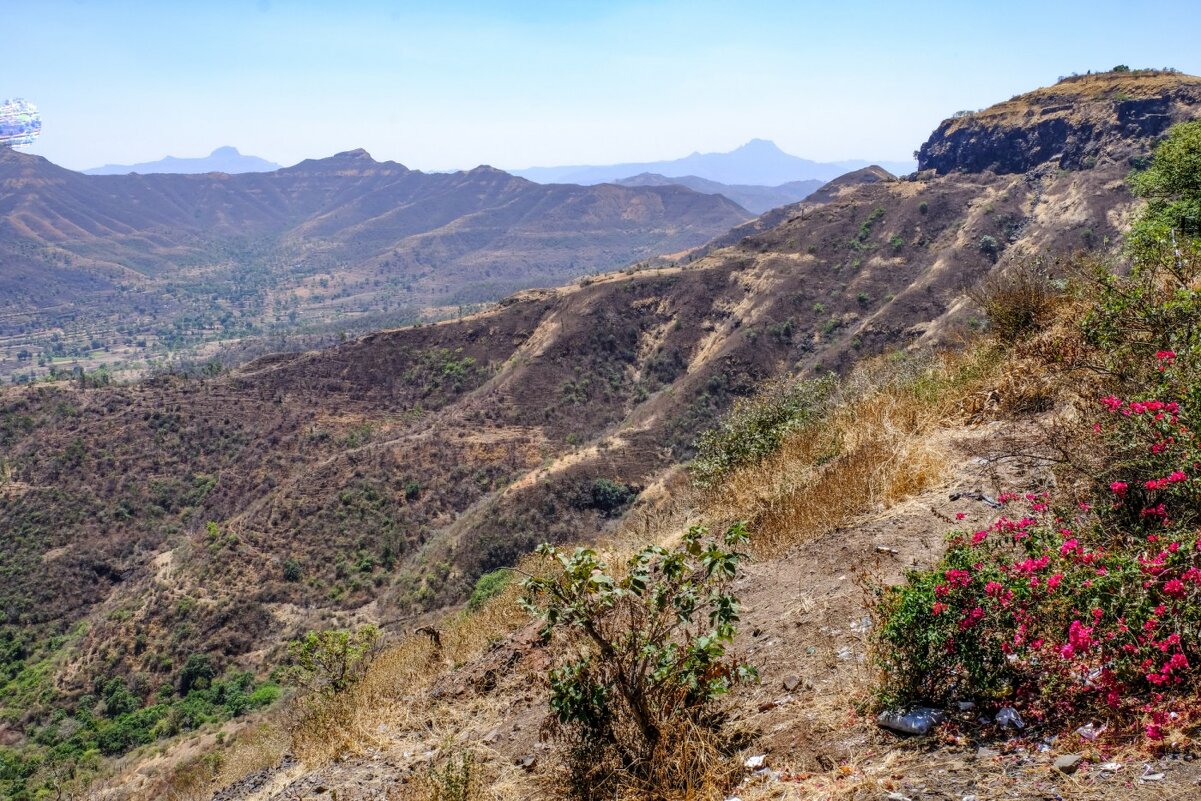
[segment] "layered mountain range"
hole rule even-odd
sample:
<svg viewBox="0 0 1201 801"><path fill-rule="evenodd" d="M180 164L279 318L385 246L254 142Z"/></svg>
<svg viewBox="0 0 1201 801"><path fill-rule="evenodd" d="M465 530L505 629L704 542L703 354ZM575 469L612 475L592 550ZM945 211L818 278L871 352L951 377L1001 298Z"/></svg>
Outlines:
<svg viewBox="0 0 1201 801"><path fill-rule="evenodd" d="M267 357L220 376L170 375L124 387L61 383L8 389L0 398L0 523L8 546L0 554L0 626L27 639L22 664L38 664L47 689L38 706L0 717L0 733L12 742L105 676L135 677L147 693L172 681L190 654L209 653L217 663L263 670L289 635L331 623L408 621L458 601L481 573L509 564L539 541L582 541L606 530L634 499L663 493L678 477L698 435L737 399L771 378L843 370L866 355L945 342L979 322L962 292L974 282L1036 255L1115 249L1134 202L1124 178L1171 123L1201 117L1201 78L1160 73L1090 75L1036 91L969 117L944 121L922 148L921 171L906 180L869 168L750 223L728 201L680 188L550 187L542 198L578 220L628 219L634 232L652 231L666 209L686 208L712 222L729 213L731 231L669 263L588 278L568 287L520 292L491 310L436 324L384 330L329 349ZM345 189L370 178L396 191L436 178L373 162L360 152L260 177L235 212L220 178L206 177L204 203L183 204L166 183L143 182L128 203L166 221L200 215L218 228L245 212L267 231L284 221L342 253L378 253L372 220L437 215L441 207L394 207ZM122 231L121 246L176 249L118 213L97 211L104 189L27 157L7 156L27 190L4 195L5 236L78 244L87 230ZM456 185L511 198L519 220L532 184L483 168L438 179L450 198ZM471 272L468 242L488 241L483 233L439 231L430 269ZM328 212L295 217L287 186L324 186ZM43 185L72 194L72 222L42 205ZM114 265L101 280L120 280L115 251L90 257ZM668 240L679 250L692 232Z"/></svg>
<svg viewBox="0 0 1201 801"><path fill-rule="evenodd" d="M625 163L610 165L583 165L548 167L535 167L513 170L514 174L543 183L568 183L591 184L618 181L644 173L659 174L671 177L690 176L729 185L777 186L787 182L814 180L827 181L847 172L869 166L867 161L819 162L794 156L783 151L773 142L762 139L753 139L740 147L725 153L694 153L682 158L650 162ZM880 166L898 173L909 173L912 169L912 162L879 162Z"/></svg>
<svg viewBox="0 0 1201 801"><path fill-rule="evenodd" d="M651 186L680 185L702 193L723 195L752 213L761 214L772 209L792 204L803 200L824 185L824 181L815 179L794 181L775 186L724 184L695 176L688 175L673 178L655 173L642 173L612 182L624 186Z"/></svg>
<svg viewBox="0 0 1201 801"><path fill-rule="evenodd" d="M272 172L242 174L85 176L58 167L43 159L7 149L0 153L0 256L6 265L0 280L0 336L8 335L3 373L21 368L16 352L36 353L44 365L54 360L93 366L121 357L132 359L211 339L258 334L276 327L370 324L363 320L412 320L441 309L492 300L523 287L558 284L580 275L694 247L752 215L728 199L675 186L644 187L540 185L485 166L459 173L425 174L354 151Z"/></svg>

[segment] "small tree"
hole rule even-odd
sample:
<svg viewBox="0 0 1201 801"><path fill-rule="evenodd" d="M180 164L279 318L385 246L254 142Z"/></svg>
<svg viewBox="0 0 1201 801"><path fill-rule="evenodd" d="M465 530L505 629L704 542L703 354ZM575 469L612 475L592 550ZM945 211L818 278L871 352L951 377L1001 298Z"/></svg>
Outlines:
<svg viewBox="0 0 1201 801"><path fill-rule="evenodd" d="M302 639L289 643L288 650L291 663L290 676L294 683L320 695L331 696L342 692L363 678L371 664L382 649L382 634L376 626L368 625L355 631L331 630L310 632Z"/></svg>
<svg viewBox="0 0 1201 801"><path fill-rule="evenodd" d="M1131 182L1134 193L1147 200L1147 207L1131 229L1130 242L1136 263L1147 255L1182 238L1201 239L1201 120L1174 125L1169 131L1168 137L1156 147L1150 167L1132 176Z"/></svg>
<svg viewBox="0 0 1201 801"><path fill-rule="evenodd" d="M561 636L569 647L570 656L549 670L551 723L572 745L575 794L588 798L609 797L618 789L646 791L693 785L722 750L717 736L723 716L714 703L735 685L755 678L754 668L726 654L738 621L738 602L729 589L744 555L735 549L748 539L743 523L732 525L721 538L711 538L703 527L692 527L675 550L651 545L631 557L623 574L614 574L592 549L580 548L567 555L544 543L537 553L557 563L549 575L525 581L523 605L544 622L543 637ZM705 747L681 754L683 731L702 732Z"/></svg>
<svg viewBox="0 0 1201 801"><path fill-rule="evenodd" d="M999 254L1000 247L996 238L990 235L983 235L979 241L978 247L981 252L988 256L991 260L996 261Z"/></svg>

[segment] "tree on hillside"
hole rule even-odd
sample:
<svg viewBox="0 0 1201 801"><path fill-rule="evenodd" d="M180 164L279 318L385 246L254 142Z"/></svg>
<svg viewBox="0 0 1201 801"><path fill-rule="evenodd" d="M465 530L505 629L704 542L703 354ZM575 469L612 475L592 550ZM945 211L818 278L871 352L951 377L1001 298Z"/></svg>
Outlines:
<svg viewBox="0 0 1201 801"><path fill-rule="evenodd" d="M1176 125L1170 129L1168 137L1156 147L1150 168L1132 175L1131 183L1134 192L1148 201L1147 209L1132 228L1130 241L1136 258L1145 257L1148 251L1168 245L1177 237L1201 238L1201 120Z"/></svg>

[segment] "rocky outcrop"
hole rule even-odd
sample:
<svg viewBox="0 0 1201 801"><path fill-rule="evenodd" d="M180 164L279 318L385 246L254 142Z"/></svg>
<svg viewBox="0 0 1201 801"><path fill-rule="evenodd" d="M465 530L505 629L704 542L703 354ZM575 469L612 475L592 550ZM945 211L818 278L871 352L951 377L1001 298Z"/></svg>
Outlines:
<svg viewBox="0 0 1201 801"><path fill-rule="evenodd" d="M1075 76L1050 87L1022 95L979 112L962 113L943 122L919 151L919 169L945 173L957 171L971 172L1022 173L1048 163L1064 169L1090 168L1103 159L1118 161L1147 152L1156 138L1175 122L1201 117L1201 78L1167 72L1141 71Z"/></svg>

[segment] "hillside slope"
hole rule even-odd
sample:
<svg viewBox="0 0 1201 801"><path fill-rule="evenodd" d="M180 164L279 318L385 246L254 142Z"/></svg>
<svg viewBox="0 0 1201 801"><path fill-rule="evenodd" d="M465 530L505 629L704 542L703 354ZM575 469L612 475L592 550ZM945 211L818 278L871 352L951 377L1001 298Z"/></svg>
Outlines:
<svg viewBox="0 0 1201 801"><path fill-rule="evenodd" d="M7 390L0 413L5 479L0 488L0 524L13 544L0 555L5 630L34 640L20 660L46 682L35 709L6 708L0 733L17 743L56 707L69 709L84 692L111 676L135 677L148 693L172 683L190 653L210 653L219 663L260 669L277 657L281 640L309 628L354 621L401 622L461 599L478 575L514 561L538 541L585 541L609 529L636 494L651 503L691 451L693 441L732 401L774 376L845 370L867 355L949 341L977 322L961 296L965 287L1032 254L1114 249L1134 204L1125 183L1130 157L1148 152L1154 137L1138 131L1091 148L1097 160L1066 171L1048 160L1023 173L930 170L904 181L875 170L843 185L697 251L680 266L605 275L563 289L522 292L492 311L434 325L383 331L332 349L265 358L222 377L175 376L129 386L85 387L69 384ZM1196 79L1178 76L1157 90L1184 98ZM1175 100L1174 120L1201 117L1201 103ZM621 498L596 491L600 478L622 489ZM924 150L934 152L945 135L940 127Z"/></svg>

